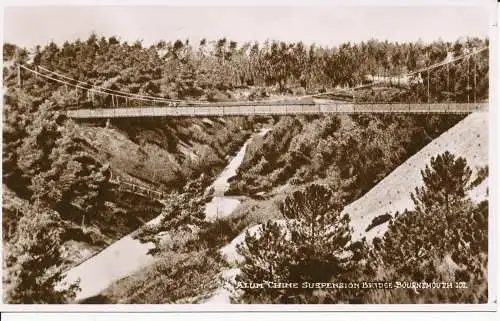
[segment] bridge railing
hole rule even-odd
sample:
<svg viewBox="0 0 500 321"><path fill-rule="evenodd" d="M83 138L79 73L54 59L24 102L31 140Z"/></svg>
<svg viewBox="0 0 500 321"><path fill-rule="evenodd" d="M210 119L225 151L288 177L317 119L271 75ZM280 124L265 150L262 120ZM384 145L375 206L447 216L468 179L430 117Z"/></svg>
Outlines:
<svg viewBox="0 0 500 321"><path fill-rule="evenodd" d="M128 182L123 181L118 179L114 179L109 181L118 186L118 191L125 191L140 195L158 200L163 200L168 197L167 193L162 191L151 189L147 187Z"/></svg>
<svg viewBox="0 0 500 321"><path fill-rule="evenodd" d="M257 115L283 115L306 114L337 113L468 113L488 110L488 103L418 103L420 104L406 103L368 104L330 103L328 104L302 105L282 105L220 106L174 107L151 107L129 108L110 108L73 110L67 111L67 116L73 118L91 119L104 118L153 117L163 117L167 116L172 117L181 116L185 117L204 116L234 116Z"/></svg>

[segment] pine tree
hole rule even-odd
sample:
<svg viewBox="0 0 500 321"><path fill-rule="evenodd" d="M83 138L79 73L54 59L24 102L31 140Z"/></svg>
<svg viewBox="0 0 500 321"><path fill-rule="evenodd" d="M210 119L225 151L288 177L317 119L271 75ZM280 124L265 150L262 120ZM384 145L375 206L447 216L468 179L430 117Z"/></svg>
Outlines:
<svg viewBox="0 0 500 321"><path fill-rule="evenodd" d="M63 267L64 261L61 255L61 227L58 223L57 215L51 210L35 204L20 219L17 226L15 237L6 245L4 257L4 300L9 303L67 303L73 299L78 288L78 284L61 284L63 277Z"/></svg>
<svg viewBox="0 0 500 321"><path fill-rule="evenodd" d="M427 166L422 172L424 185L416 189L416 195L411 195L415 203L416 210L404 212L391 221L383 239L383 245L380 252L386 277L394 279L434 282L450 282L461 281L468 282L469 290L453 289L440 293L427 291L425 296L417 296L411 292L405 294L405 302L395 301L394 297L385 298L392 301L383 303L431 303L436 302L473 303L484 302L487 298L487 256L488 206L487 201L477 205L471 202L466 193L468 188L471 171L465 159L456 157L448 151L431 159L431 167Z"/></svg>
<svg viewBox="0 0 500 321"><path fill-rule="evenodd" d="M363 241L355 244L351 243L351 231L348 214L341 214L342 208L342 201L339 194L322 185L313 184L300 191L295 192L287 197L280 206L280 211L285 218L285 223L268 222L254 235L247 232L245 242L238 247L238 251L245 259L241 275L237 276L236 282L295 282L300 284L304 282L328 282L332 280L349 280L365 267L360 263L366 249ZM305 303L323 299L315 295L312 289L296 289L247 289L240 299L244 302L269 303ZM342 296L328 298L334 301L343 299L350 300Z"/></svg>
<svg viewBox="0 0 500 321"><path fill-rule="evenodd" d="M461 157L456 158L454 155L447 151L435 157L431 157L430 166L426 165L425 169L421 171L424 187L415 189L415 194L411 194L412 200L414 201L417 211L422 212L436 204L440 205L444 203L448 214L450 206L464 198L469 187L469 183L472 172L465 159Z"/></svg>

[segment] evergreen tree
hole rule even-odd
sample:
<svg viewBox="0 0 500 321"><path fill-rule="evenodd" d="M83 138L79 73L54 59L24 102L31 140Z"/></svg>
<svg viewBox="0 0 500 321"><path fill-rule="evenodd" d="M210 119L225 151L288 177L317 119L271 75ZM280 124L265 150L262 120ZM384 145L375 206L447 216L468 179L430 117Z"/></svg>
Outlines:
<svg viewBox="0 0 500 321"><path fill-rule="evenodd" d="M38 204L34 204L19 220L15 236L4 248L4 290L5 301L9 303L67 303L74 298L78 288L77 284L64 285L60 283L63 279L63 268L64 261L61 255L61 227L58 223L57 216L52 210L42 207Z"/></svg>
<svg viewBox="0 0 500 321"><path fill-rule="evenodd" d="M411 197L415 204L417 211L422 212L436 204L440 205L444 204L446 208L446 212L449 213L450 205L464 198L469 187L469 183L472 172L465 159L461 157L457 158L448 151L435 157L431 157L430 166L426 165L425 169L421 171L424 186L420 188L418 186L415 190L415 194L412 193Z"/></svg>
<svg viewBox="0 0 500 321"><path fill-rule="evenodd" d="M477 205L472 203L466 194L468 188L471 171L464 158L457 158L448 151L431 159L431 167L427 166L422 172L424 185L416 189L416 195L411 194L417 210L406 211L390 222L388 229L384 236L380 253L385 273L384 278L391 279L436 282L451 282L460 281L467 282L467 289L450 289L445 292L428 291L420 296L412 292L405 293L402 300L409 302L403 302L395 297L385 298L389 300L397 300L391 303L408 303L414 302L427 303L437 302L472 303L484 302L487 298L487 258L488 246L487 242L488 220L487 201Z"/></svg>
<svg viewBox="0 0 500 321"><path fill-rule="evenodd" d="M349 281L366 267L360 262L366 253L364 241L353 244L351 240L351 231L348 214L341 214L342 208L341 195L322 185L312 184L304 190L297 191L287 197L280 206L280 211L285 218L285 223L268 222L254 235L247 233L244 243L238 247L238 251L245 259L241 274L236 278L237 282L257 283L268 282L295 282L299 284L299 288L277 289L270 288L246 289L240 299L244 302L263 303L309 303L325 300L321 291L301 288L302 282L324 282L345 280ZM328 296L328 300L349 301L348 294L337 296Z"/></svg>

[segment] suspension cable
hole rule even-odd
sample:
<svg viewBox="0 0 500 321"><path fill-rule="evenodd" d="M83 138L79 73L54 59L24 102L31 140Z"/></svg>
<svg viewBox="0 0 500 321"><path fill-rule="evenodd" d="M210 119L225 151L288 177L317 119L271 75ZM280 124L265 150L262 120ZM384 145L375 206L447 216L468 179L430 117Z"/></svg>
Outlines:
<svg viewBox="0 0 500 321"><path fill-rule="evenodd" d="M102 87L87 88L80 85L75 84L59 79L50 76L39 72L27 67L21 64L20 67L36 75L39 75L45 78L56 82L85 90L92 94L97 93L103 95L109 95L128 99L129 98L135 100L153 102L173 102L168 100L163 101L159 99L145 98L134 97L129 95L118 94L114 94L98 89ZM205 102L188 102L191 103L198 104L202 104Z"/></svg>
<svg viewBox="0 0 500 321"><path fill-rule="evenodd" d="M84 86L77 85L39 72L23 65L19 65L24 69L29 71L35 74L57 82L94 93L105 95L110 95L125 98L127 104L129 98L135 100L153 102L166 102L170 103L175 102L182 102L200 105L207 104L211 104L211 102L194 101L188 101L168 99L161 97L136 94L115 90L93 85L70 77L57 72L53 71L39 65L38 68L62 78L76 82ZM477 54L489 48L490 47L484 47L475 51L454 58L450 60L445 59L443 61L415 71L388 77L398 77L398 83L399 81L399 77L408 77L427 71L429 76L430 70L440 67L444 65L448 65L454 62ZM384 78L365 85L360 85L350 88L353 90L371 87L384 81ZM335 93L338 91L332 91L328 92L299 96L298 99L303 98L307 98L317 96L321 96ZM266 100L266 102L278 101L281 99L277 98L276 99ZM85 86L92 87L90 88L83 87ZM469 83L469 75L467 79Z"/></svg>
<svg viewBox="0 0 500 321"><path fill-rule="evenodd" d="M140 98L146 98L153 99L159 101L178 102L182 102L182 100L178 100L170 99L165 98L156 96L143 95L131 93L110 89L104 87L92 85L92 84L72 78L63 74L50 70L42 66L37 67L47 72L49 72L62 78L63 78L77 82L83 85L86 85L92 87L97 88L103 91L108 91L112 93L127 95L129 95Z"/></svg>
<svg viewBox="0 0 500 321"><path fill-rule="evenodd" d="M474 52L465 54L462 55L449 60L446 59L442 61L418 70L411 72L400 74L401 75L389 76L390 77L405 77L412 76L416 74L420 73L437 68L442 66L451 64L451 63L479 53L483 51L488 49L490 47L484 47L480 49L479 49ZM361 85L353 88L358 89L373 86L376 82L373 83L365 85ZM377 82L381 82L384 80L380 80Z"/></svg>

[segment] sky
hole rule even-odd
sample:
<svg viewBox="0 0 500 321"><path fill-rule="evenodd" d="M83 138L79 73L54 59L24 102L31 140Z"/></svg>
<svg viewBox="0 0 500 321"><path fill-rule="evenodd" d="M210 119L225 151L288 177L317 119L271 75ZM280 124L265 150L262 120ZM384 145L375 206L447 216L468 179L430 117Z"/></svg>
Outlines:
<svg viewBox="0 0 500 321"><path fill-rule="evenodd" d="M203 38L214 40L224 37L240 42L253 41L263 41L267 39L287 41L301 41L307 44L334 45L348 41L356 42L374 38L384 40L406 42L421 40L427 42L439 39L453 41L461 37L476 36L484 38L488 36L488 16L483 7L452 6L351 6L233 7L225 6L213 7L123 6L73 6L69 7L53 6L4 7L4 41L31 48L37 45L44 45L51 41L61 44L66 40L87 39L92 31L101 36L118 36L121 40L131 42L142 39L144 45L150 45L162 40L190 39L191 43L197 43Z"/></svg>

